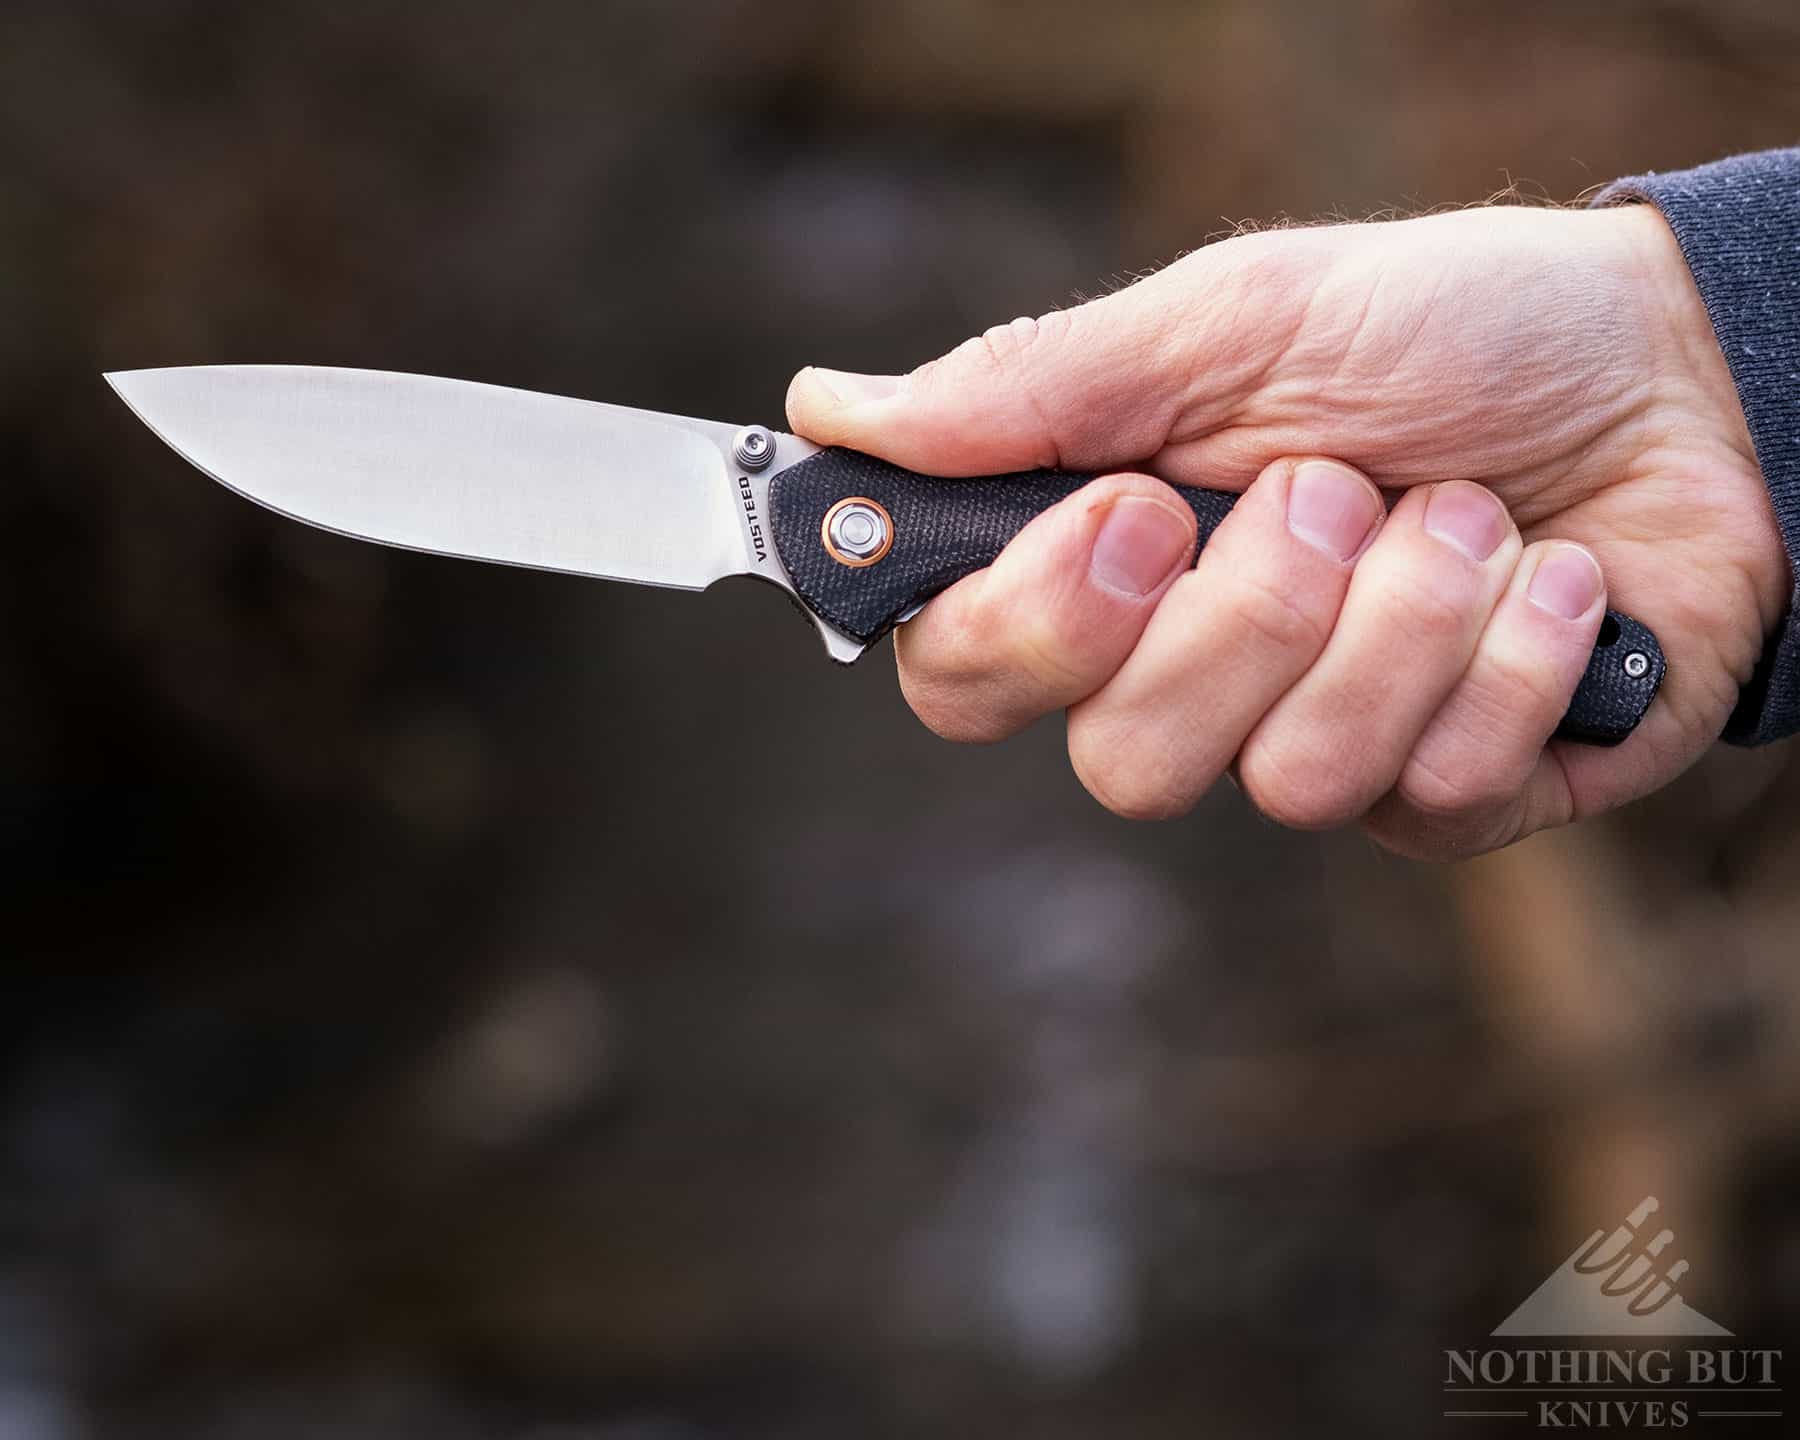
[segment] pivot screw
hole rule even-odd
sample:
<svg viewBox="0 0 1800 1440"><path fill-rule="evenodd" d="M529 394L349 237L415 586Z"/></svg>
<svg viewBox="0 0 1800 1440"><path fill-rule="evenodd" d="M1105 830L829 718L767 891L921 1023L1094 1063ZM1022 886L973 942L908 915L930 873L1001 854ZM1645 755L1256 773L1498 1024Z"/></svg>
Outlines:
<svg viewBox="0 0 1800 1440"><path fill-rule="evenodd" d="M759 471L767 466L774 455L775 443L772 435L765 427L753 425L739 430L733 439L732 452L734 457L743 468L750 471Z"/></svg>
<svg viewBox="0 0 1800 1440"><path fill-rule="evenodd" d="M829 554L841 564L854 568L874 564L888 553L894 538L893 524L887 511L878 502L862 497L853 497L838 501L827 512L821 525L821 539Z"/></svg>
<svg viewBox="0 0 1800 1440"><path fill-rule="evenodd" d="M1624 672L1631 678L1636 679L1642 678L1650 668L1649 658L1642 652L1634 651L1627 654L1623 661Z"/></svg>

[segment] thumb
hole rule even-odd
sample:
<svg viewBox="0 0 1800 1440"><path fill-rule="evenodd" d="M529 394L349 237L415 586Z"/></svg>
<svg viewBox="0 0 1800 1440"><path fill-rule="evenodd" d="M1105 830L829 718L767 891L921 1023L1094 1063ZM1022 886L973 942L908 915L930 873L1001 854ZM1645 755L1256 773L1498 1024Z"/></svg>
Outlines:
<svg viewBox="0 0 1800 1440"><path fill-rule="evenodd" d="M1231 313L1199 280L1194 263L1215 252L1202 252L1122 291L1075 307L996 326L905 375L866 375L809 367L794 377L786 401L792 428L817 442L860 449L915 470L946 476L992 474L1040 467L1093 470L1152 457L1162 448L1177 420L1191 415L1196 359L1211 350L1219 316Z"/></svg>

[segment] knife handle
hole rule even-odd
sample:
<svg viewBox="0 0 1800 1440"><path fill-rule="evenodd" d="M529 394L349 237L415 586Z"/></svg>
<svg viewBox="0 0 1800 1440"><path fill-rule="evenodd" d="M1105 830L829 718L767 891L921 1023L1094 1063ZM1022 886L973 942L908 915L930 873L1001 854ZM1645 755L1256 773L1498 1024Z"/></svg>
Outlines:
<svg viewBox="0 0 1800 1440"><path fill-rule="evenodd" d="M769 503L776 548L803 602L824 620L865 645L875 642L909 611L964 576L989 565L1030 519L1089 482L1091 475L1045 470L970 479L926 477L853 450L825 449L772 477ZM1659 644L1646 626L1609 609L1588 666L1556 735L1561 738L1602 746L1619 744L1634 730L1657 692L1667 666ZM869 555L854 553L869 528L860 524L849 533L851 544L833 544L826 527L845 503L861 500L886 513L887 543L866 545ZM1196 516L1202 547L1239 498L1233 493L1177 486Z"/></svg>

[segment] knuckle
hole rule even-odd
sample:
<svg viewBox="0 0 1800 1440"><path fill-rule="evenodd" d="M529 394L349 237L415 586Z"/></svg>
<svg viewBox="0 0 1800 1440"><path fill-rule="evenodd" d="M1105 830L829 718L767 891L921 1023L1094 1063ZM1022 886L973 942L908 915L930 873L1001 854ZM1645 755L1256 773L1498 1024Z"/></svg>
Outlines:
<svg viewBox="0 0 1800 1440"><path fill-rule="evenodd" d="M1061 444L1053 419L1058 409L1046 403L1044 392L1047 367L1034 361L1040 349L1067 335L1071 321L1060 311L1038 318L1023 317L991 328L957 346L954 351L913 371L910 383L914 391L952 403L967 400L970 391L990 397L990 403L1006 409L1016 422L1036 437L1040 466L1060 468Z"/></svg>
<svg viewBox="0 0 1800 1440"><path fill-rule="evenodd" d="M1336 616L1316 613L1277 583L1267 578L1249 577L1242 582L1234 607L1238 621L1256 648L1277 653L1303 653L1315 656L1323 650Z"/></svg>
<svg viewBox="0 0 1800 1440"><path fill-rule="evenodd" d="M1397 803L1380 807L1362 822L1365 833L1383 848L1408 859L1440 863L1472 858L1508 843L1504 836L1497 838L1482 829L1429 820Z"/></svg>
<svg viewBox="0 0 1800 1440"><path fill-rule="evenodd" d="M1470 858L1501 847L1530 832L1525 823L1523 792L1501 785L1468 785L1444 778L1441 768L1409 765L1394 790L1375 807L1364 823L1367 833L1386 848L1415 859L1445 861Z"/></svg>
<svg viewBox="0 0 1800 1440"><path fill-rule="evenodd" d="M941 596L925 617L895 634L895 658L902 697L923 725L942 738L959 743L985 743L1002 738L1008 732L994 706L988 701L999 664L991 626L985 623L980 609L960 602L960 596Z"/></svg>
<svg viewBox="0 0 1800 1440"><path fill-rule="evenodd" d="M1073 702L1094 688L1088 672L1094 667L1070 634L1070 618L1063 606L1027 607L983 584L969 590L939 597L927 614L898 634L895 649L901 692L919 720L940 737L960 743L989 743L1006 738L1043 713Z"/></svg>
<svg viewBox="0 0 1800 1440"><path fill-rule="evenodd" d="M1010 325L996 325L965 343L969 361L977 368L997 377L1012 377L1026 344L1014 336Z"/></svg>
<svg viewBox="0 0 1800 1440"><path fill-rule="evenodd" d="M907 705L926 728L944 740L964 744L987 744L1006 738L1010 730L1003 717L991 706L983 703L976 687L939 677L921 676L903 664L900 669L900 688Z"/></svg>
<svg viewBox="0 0 1800 1440"><path fill-rule="evenodd" d="M1446 766L1430 756L1417 753L1408 760L1395 786L1395 795L1408 809L1426 821L1442 824L1459 822L1501 806L1509 797L1512 789L1496 771L1478 766Z"/></svg>
<svg viewBox="0 0 1800 1440"><path fill-rule="evenodd" d="M1179 783L1171 768L1144 743L1120 743L1110 728L1082 725L1070 720L1068 746L1071 765L1084 788L1104 808L1123 819L1138 821L1171 820L1187 813L1198 798L1189 787Z"/></svg>
<svg viewBox="0 0 1800 1440"><path fill-rule="evenodd" d="M1239 756L1238 782L1253 806L1266 818L1289 829L1320 830L1336 828L1356 818L1366 808L1360 797L1352 793L1341 777L1339 770L1315 757L1290 753L1289 747L1278 742L1252 740Z"/></svg>
<svg viewBox="0 0 1800 1440"><path fill-rule="evenodd" d="M1528 714L1535 719L1552 719L1560 716L1568 704L1569 692L1554 666L1536 663L1522 656L1496 649L1482 668L1484 673L1470 688L1472 702L1491 725L1498 726L1502 718Z"/></svg>
<svg viewBox="0 0 1800 1440"><path fill-rule="evenodd" d="M1034 349L1067 328L1067 319L1057 311L1042 317L1020 317L1009 322L992 326L959 347L966 361L994 376L1017 379Z"/></svg>
<svg viewBox="0 0 1800 1440"><path fill-rule="evenodd" d="M1141 769L1127 765L1106 768L1097 774L1076 769L1083 785L1098 803L1114 815L1126 820L1147 822L1175 819L1189 812L1193 803L1157 784Z"/></svg>
<svg viewBox="0 0 1800 1440"><path fill-rule="evenodd" d="M1445 819L1506 806L1514 797L1550 728L1566 706L1567 698L1554 672L1530 660L1497 652L1485 656L1439 713L1431 729L1405 765L1395 787L1397 798L1422 816Z"/></svg>
<svg viewBox="0 0 1800 1440"><path fill-rule="evenodd" d="M1077 698L1086 693L1090 666L1085 664L1068 637L1058 615L1051 609L1020 618L1006 629L1011 666L1051 693Z"/></svg>
<svg viewBox="0 0 1800 1440"><path fill-rule="evenodd" d="M1422 575L1413 574L1395 578L1390 584L1385 604L1386 620L1402 642L1419 647L1437 647L1461 635L1466 628L1471 608L1468 597Z"/></svg>

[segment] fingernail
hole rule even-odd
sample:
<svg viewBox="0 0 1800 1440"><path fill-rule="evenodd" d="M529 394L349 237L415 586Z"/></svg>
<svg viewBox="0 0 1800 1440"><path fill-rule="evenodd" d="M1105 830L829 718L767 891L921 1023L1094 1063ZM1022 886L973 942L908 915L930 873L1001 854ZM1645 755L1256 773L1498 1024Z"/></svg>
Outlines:
<svg viewBox="0 0 1800 1440"><path fill-rule="evenodd" d="M1427 531L1476 561L1484 561L1499 547L1509 531L1509 519L1500 504L1489 492L1474 484L1457 481L1436 485L1428 499L1423 521Z"/></svg>
<svg viewBox="0 0 1800 1440"><path fill-rule="evenodd" d="M902 377L893 375L873 375L811 367L813 375L840 405L851 405L886 399L899 392Z"/></svg>
<svg viewBox="0 0 1800 1440"><path fill-rule="evenodd" d="M1530 600L1539 607L1566 620L1575 620L1585 616L1603 592L1603 578L1597 562L1589 552L1577 545L1557 545L1542 557L1529 583L1527 593Z"/></svg>
<svg viewBox="0 0 1800 1440"><path fill-rule="evenodd" d="M1361 476L1343 466L1324 461L1304 461L1296 467L1291 479L1286 521L1292 533L1307 544L1341 562L1350 560L1360 551L1383 513L1377 494Z"/></svg>
<svg viewBox="0 0 1800 1440"><path fill-rule="evenodd" d="M1186 555L1191 536L1184 519L1159 502L1141 497L1123 496L1112 504L1093 544L1089 573L1102 586L1132 597L1142 597L1157 589Z"/></svg>

